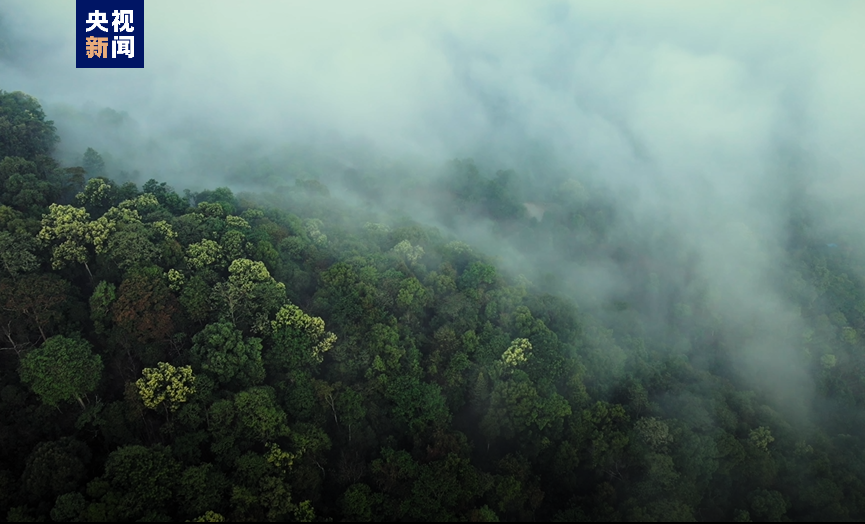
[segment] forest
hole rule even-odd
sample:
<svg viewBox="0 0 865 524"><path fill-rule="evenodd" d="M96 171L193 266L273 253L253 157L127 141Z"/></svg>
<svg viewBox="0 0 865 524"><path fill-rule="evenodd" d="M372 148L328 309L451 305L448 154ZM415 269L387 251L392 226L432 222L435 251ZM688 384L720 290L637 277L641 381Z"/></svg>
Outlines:
<svg viewBox="0 0 865 524"><path fill-rule="evenodd" d="M860 248L838 236L828 240L812 226L813 208L792 200L786 209L785 254L789 263L771 275L798 312L790 324L776 327L789 338L790 358L776 365L800 369L813 390L796 396L742 375L740 353L761 327L744 324L732 334L723 328L739 321L714 307L708 287L690 275L691 254L660 227L650 235L617 235L630 219L601 188L572 177L531 191L524 175L506 166L486 167L466 158L448 162L440 179L405 183L346 167L336 175L341 191L313 172L288 181L252 167L235 178L279 190L237 193L226 187L179 193L166 181L150 180L138 187L125 173L110 173L100 152L87 148L79 165L64 165L52 155L61 137L34 96L0 90L0 514L8 521L706 521L862 521L865 517L865 283ZM562 292L554 274L523 276L448 226L480 221L525 253L541 253L553 246L577 266L604 257L616 261L630 281L624 292L594 300ZM435 211L435 225L398 214L384 222L371 210L396 193L408 198L422 193ZM347 191L367 206L350 205L339 193ZM813 410L795 404L807 396Z"/></svg>

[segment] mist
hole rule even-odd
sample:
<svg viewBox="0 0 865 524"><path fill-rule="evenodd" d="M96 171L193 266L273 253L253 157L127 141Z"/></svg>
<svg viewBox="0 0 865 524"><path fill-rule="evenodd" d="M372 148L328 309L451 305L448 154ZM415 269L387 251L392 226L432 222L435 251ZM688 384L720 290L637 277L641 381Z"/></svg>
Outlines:
<svg viewBox="0 0 865 524"><path fill-rule="evenodd" d="M384 178L384 197L374 211L400 210L496 256L501 266L603 314L605 304L641 285L629 268L612 257L617 245L639 246L660 278L656 309L639 313L647 323L664 324L672 314L662 296L703 294L728 342L742 379L766 392L792 413L807 416L814 388L799 350L798 312L772 274L787 266L788 222L795 205L813 211L813 230L825 232L825 241L862 245L865 108L865 35L865 6L860 2L655 2L642 4L597 2L261 2L234 6L201 1L147 1L145 69L75 69L74 64L74 1L6 0L0 8L0 88L36 95L63 137L57 154L68 165L78 164L87 146L103 154L112 173L140 183L154 177L182 190L229 186L236 191L267 191L273 188L245 185L235 175L239 169L275 169L274 177L320 179L339 197L360 207L372 204L339 183L346 168ZM398 189L394 177L429 184L453 158L473 158L485 175L511 168L522 177L527 202L538 201L570 180L579 181L593 198L601 195L615 210L606 250L576 261L565 256L563 246L547 245L530 252L504 238L486 221L445 224L425 197ZM284 158L302 159L285 169Z"/></svg>

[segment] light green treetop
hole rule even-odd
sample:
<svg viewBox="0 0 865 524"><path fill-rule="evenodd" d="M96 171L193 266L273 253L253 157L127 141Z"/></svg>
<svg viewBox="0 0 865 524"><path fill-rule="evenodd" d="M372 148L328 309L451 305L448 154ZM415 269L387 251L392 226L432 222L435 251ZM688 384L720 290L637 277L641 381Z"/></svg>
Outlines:
<svg viewBox="0 0 865 524"><path fill-rule="evenodd" d="M519 338L512 341L511 345L508 347L502 355L502 362L509 367L515 367L525 362L527 362L529 357L531 356L532 346L529 340L524 338Z"/></svg>
<svg viewBox="0 0 865 524"><path fill-rule="evenodd" d="M86 263L89 256L86 246L89 232L89 215L85 209L69 205L52 204L49 208L49 213L43 216L41 229L37 237L43 244L53 245L52 260L53 269L60 269L70 262Z"/></svg>
<svg viewBox="0 0 865 524"><path fill-rule="evenodd" d="M424 253L423 247L419 246L414 246L407 240L403 240L393 247L393 252L409 262L416 262Z"/></svg>
<svg viewBox="0 0 865 524"><path fill-rule="evenodd" d="M136 381L136 387L145 406L151 409L156 409L163 403L172 412L178 410L180 404L186 402L191 394L195 393L194 383L195 379L191 366L177 368L166 362L159 362L156 368L145 368L142 372L143 377Z"/></svg>
<svg viewBox="0 0 865 524"><path fill-rule="evenodd" d="M187 248L186 260L188 265L195 269L199 269L222 262L222 249L216 241L205 239L200 242L191 244Z"/></svg>
<svg viewBox="0 0 865 524"><path fill-rule="evenodd" d="M276 350L280 355L280 361L290 368L294 368L307 364L315 365L323 361L324 353L331 349L336 340L336 335L325 331L325 324L321 318L309 316L296 306L288 304L280 309L271 325Z"/></svg>

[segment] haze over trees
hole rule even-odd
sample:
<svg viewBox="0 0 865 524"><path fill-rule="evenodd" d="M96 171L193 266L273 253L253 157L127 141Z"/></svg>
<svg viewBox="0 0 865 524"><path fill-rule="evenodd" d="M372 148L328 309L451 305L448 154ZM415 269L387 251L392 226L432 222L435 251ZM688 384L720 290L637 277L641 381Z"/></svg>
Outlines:
<svg viewBox="0 0 865 524"><path fill-rule="evenodd" d="M179 197L166 183L120 184L104 176L98 151L83 156L97 177L82 168L61 166L49 156L57 138L36 101L23 93L0 95L2 153L0 319L3 328L0 504L7 519L100 520L178 519L224 520L858 520L865 517L863 443L865 290L852 249L829 247L809 231L807 208L790 208L789 268L778 268L776 277L799 308L796 347L824 412L810 419L781 402L770 385L755 388L738 372L737 347L750 339L730 337L710 295L693 286L690 292L668 293L680 268L664 267L637 238L611 238L608 233L619 218L611 201L575 180L537 195L548 205L542 217L522 206L519 173L499 171L488 176L470 159L449 163L447 177L429 183L430 194L450 195L438 207L442 221L489 220L502 238L529 251L547 242L565 246L576 262L610 249L634 277L629 290L589 310L511 272L470 245L406 218L380 223L324 191L301 184L282 194L236 195L226 187ZM671 316L659 325L649 322L658 307Z"/></svg>
<svg viewBox="0 0 865 524"><path fill-rule="evenodd" d="M0 152L0 519L71 521L454 521L865 521L865 218L862 138L865 134L865 2L650 2L274 2L243 9L204 0L147 3L147 66L139 71L72 68L75 2L3 0L0 11ZM253 26L255 38L225 38Z"/></svg>

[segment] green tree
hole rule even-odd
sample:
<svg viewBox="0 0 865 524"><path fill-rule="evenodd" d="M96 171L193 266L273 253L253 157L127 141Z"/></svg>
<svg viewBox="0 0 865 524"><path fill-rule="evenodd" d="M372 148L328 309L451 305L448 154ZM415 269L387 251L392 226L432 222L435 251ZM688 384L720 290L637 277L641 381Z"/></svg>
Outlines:
<svg viewBox="0 0 865 524"><path fill-rule="evenodd" d="M751 493L749 497L751 511L759 518L769 522L780 522L785 521L788 504L784 497L780 492L772 490L760 489Z"/></svg>
<svg viewBox="0 0 865 524"><path fill-rule="evenodd" d="M216 376L221 383L228 383L235 379L243 386L250 386L261 382L265 376L261 353L262 347L261 340L257 338L244 338L242 332L238 330L231 324L226 321L214 324L209 324L200 332L193 337L193 344L191 351L193 362L203 370Z"/></svg>
<svg viewBox="0 0 865 524"><path fill-rule="evenodd" d="M16 279L0 279L0 319L5 319L6 329L14 328L18 330L26 330L37 329L42 339L47 340L46 329L50 334L50 327L63 318L63 311L62 307L67 301L71 288L70 284L55 274L47 273L26 274ZM13 314L8 317L3 312Z"/></svg>
<svg viewBox="0 0 865 524"><path fill-rule="evenodd" d="M532 346L528 339L520 338L514 340L508 348L502 355L501 360L506 366L512 367L516 367L523 363L527 362L528 358L531 356Z"/></svg>
<svg viewBox="0 0 865 524"><path fill-rule="evenodd" d="M748 441L757 449L768 453L768 445L775 440L768 427L761 426L756 429L750 431Z"/></svg>
<svg viewBox="0 0 865 524"><path fill-rule="evenodd" d="M101 155L92 148L88 147L83 156L82 166L91 177L102 177L106 175L105 163Z"/></svg>
<svg viewBox="0 0 865 524"><path fill-rule="evenodd" d="M285 285L274 280L263 263L246 259L238 259L233 261L229 267L229 277L227 282L223 282L214 286L213 298L223 317L244 331L248 329L258 333L266 333L270 327L269 318L285 301Z"/></svg>
<svg viewBox="0 0 865 524"><path fill-rule="evenodd" d="M191 321L198 323L204 323L207 319L211 310L210 298L213 291L201 275L195 275L184 284L179 299L179 301Z"/></svg>
<svg viewBox="0 0 865 524"><path fill-rule="evenodd" d="M87 502L82 494L78 492L69 492L58 496L56 500L53 508L50 513L51 519L56 522L72 521L73 522L78 521L81 516L84 512L87 506Z"/></svg>
<svg viewBox="0 0 865 524"><path fill-rule="evenodd" d="M110 208L119 201L117 187L112 181L102 176L96 176L93 178L88 179L82 191L77 194L75 198L77 204L97 216L101 216ZM101 169L104 171L104 164ZM101 162L101 157L97 160Z"/></svg>
<svg viewBox="0 0 865 524"><path fill-rule="evenodd" d="M414 277L411 277L402 281L396 298L396 305L405 315L409 319L416 318L423 312L423 308L429 304L432 297L430 292Z"/></svg>
<svg viewBox="0 0 865 524"><path fill-rule="evenodd" d="M195 392L195 377L190 366L177 368L166 362L159 362L156 368L145 368L142 372L143 377L136 381L136 386L141 399L147 408L156 409L161 405L165 406L166 410L175 411Z"/></svg>
<svg viewBox="0 0 865 524"><path fill-rule="evenodd" d="M490 408L479 424L486 439L493 440L499 437L507 439L512 439L519 434L530 429L536 423L539 414L538 407L540 399L539 395L526 373L516 369L511 376L504 380L497 381L491 393Z"/></svg>
<svg viewBox="0 0 865 524"><path fill-rule="evenodd" d="M198 466L191 466L185 469L179 479L177 496L177 500L181 503L182 513L189 516L195 516L223 510L226 506L226 496L231 484L224 474L212 464L206 463Z"/></svg>
<svg viewBox="0 0 865 524"><path fill-rule="evenodd" d="M288 429L286 425L287 418L283 410L277 405L273 388L260 386L248 389L237 394L233 399L238 416L238 422L244 433L257 441L266 441L288 433Z"/></svg>
<svg viewBox="0 0 865 524"><path fill-rule="evenodd" d="M476 288L482 284L491 285L495 282L496 276L496 271L495 267L490 265L479 262L472 262L459 278L458 283L461 289L471 289Z"/></svg>
<svg viewBox="0 0 865 524"><path fill-rule="evenodd" d="M11 233L7 231L0 231L0 267L9 275L14 277L20 273L24 273L32 271L39 267L39 263L38 258L33 253L37 248L36 241L31 237L20 234Z"/></svg>
<svg viewBox="0 0 865 524"><path fill-rule="evenodd" d="M278 312L275 320L271 322L271 327L273 346L267 354L267 360L278 369L282 371L287 371L305 368L315 368L323 359L326 352L330 350L336 340L336 335L325 331L325 324L321 318L309 316L296 306L287 303Z"/></svg>
<svg viewBox="0 0 865 524"><path fill-rule="evenodd" d="M621 478L621 468L625 461L625 451L629 442L625 428L630 418L621 405L598 401L591 408L582 411L582 426L580 430L584 439L589 445L591 463L594 467L599 469L612 477Z"/></svg>
<svg viewBox="0 0 865 524"><path fill-rule="evenodd" d="M189 204L169 186L164 182L160 183L153 179L149 179L142 187L142 192L148 194L154 195L157 199L160 205L165 207L168 211L174 215L181 215L188 209Z"/></svg>
<svg viewBox="0 0 865 524"><path fill-rule="evenodd" d="M100 381L103 368L101 356L93 354L90 344L85 340L58 335L48 339L38 348L30 352L22 359L20 372L22 381L30 384L32 389L46 404L55 406L64 401L75 399L84 409L85 405L81 397L94 390Z"/></svg>
<svg viewBox="0 0 865 524"><path fill-rule="evenodd" d="M0 90L0 159L11 156L16 156L31 159L39 155L50 156L59 139L52 121L45 119L45 115L39 103L35 98L20 91L12 92L7 92Z"/></svg>
<svg viewBox="0 0 865 524"><path fill-rule="evenodd" d="M87 247L92 241L93 237L89 220L89 215L85 209L67 205L51 204L49 211L42 219L42 228L38 235L38 239L45 245L50 246L52 250L52 269L61 269L71 262L84 264L88 272L92 276L88 263L91 257Z"/></svg>
<svg viewBox="0 0 865 524"><path fill-rule="evenodd" d="M389 380L386 395L393 404L391 412L396 420L405 427L409 428L411 434L422 432L427 426L440 427L446 427L450 420L450 415L439 385L423 382L415 377L403 375Z"/></svg>
<svg viewBox="0 0 865 524"><path fill-rule="evenodd" d="M107 330L111 317L111 307L116 298L116 288L114 284L106 281L101 281L96 287L89 301L91 319L94 324L94 328L97 333L103 333Z"/></svg>
<svg viewBox="0 0 865 524"><path fill-rule="evenodd" d="M424 249L420 246L414 246L407 240L403 240L396 244L392 249L394 253L406 262L413 263L417 262L424 254Z"/></svg>
<svg viewBox="0 0 865 524"><path fill-rule="evenodd" d="M57 441L49 441L40 443L27 458L26 467L22 478L24 486L31 497L42 499L52 499L60 495L77 489L82 481L87 478L87 467L92 455L89 448L83 443L73 438L65 437Z"/></svg>
<svg viewBox="0 0 865 524"><path fill-rule="evenodd" d="M211 266L217 266L221 264L224 259L221 246L215 241L207 239L203 239L202 241L189 245L186 250L186 261L189 266L194 269L200 269Z"/></svg>
<svg viewBox="0 0 865 524"><path fill-rule="evenodd" d="M168 503L172 500L181 476L180 466L171 454L171 448L160 446L148 447L137 445L121 447L111 453L106 461L104 474L89 484L87 491L90 496L99 499L106 504L110 520L136 520L147 516L164 518Z"/></svg>
<svg viewBox="0 0 865 524"><path fill-rule="evenodd" d="M667 446L672 443L673 439L668 425L662 421L654 417L645 417L638 420L635 425L635 429L644 442L656 450L663 450Z"/></svg>

